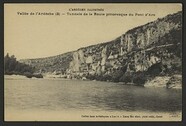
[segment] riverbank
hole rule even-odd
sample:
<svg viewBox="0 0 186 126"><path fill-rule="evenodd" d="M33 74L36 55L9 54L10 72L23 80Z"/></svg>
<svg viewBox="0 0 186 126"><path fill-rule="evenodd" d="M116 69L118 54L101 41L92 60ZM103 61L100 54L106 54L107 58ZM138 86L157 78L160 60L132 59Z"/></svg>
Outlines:
<svg viewBox="0 0 186 126"><path fill-rule="evenodd" d="M149 87L158 88L176 89L182 89L182 75L176 74L177 75L167 76L156 76L156 77L152 79L147 81L144 85L140 85L132 83L116 82L119 84L135 86L143 86L149 88ZM27 79L31 78L35 79L38 77L27 77L23 75L5 75L4 78L7 79ZM62 77L58 75L52 75L48 76L50 75L45 76L45 75L41 77L44 79L57 79L72 80L76 80L78 79L69 79ZM79 80L94 81L96 80L84 79L80 79ZM105 82L111 82L109 81L102 81Z"/></svg>
<svg viewBox="0 0 186 126"><path fill-rule="evenodd" d="M38 74L37 76L37 74L33 75L35 74L31 75L19 75L13 74L11 75L4 75L4 78L7 79L23 79L36 78L34 79L39 78L43 78L43 76Z"/></svg>
<svg viewBox="0 0 186 126"><path fill-rule="evenodd" d="M157 76L153 79L148 81L144 84L144 87L158 87L170 89L182 89L182 75L178 74L170 76Z"/></svg>
<svg viewBox="0 0 186 126"><path fill-rule="evenodd" d="M4 78L7 79L29 79L25 76L21 75L4 75Z"/></svg>

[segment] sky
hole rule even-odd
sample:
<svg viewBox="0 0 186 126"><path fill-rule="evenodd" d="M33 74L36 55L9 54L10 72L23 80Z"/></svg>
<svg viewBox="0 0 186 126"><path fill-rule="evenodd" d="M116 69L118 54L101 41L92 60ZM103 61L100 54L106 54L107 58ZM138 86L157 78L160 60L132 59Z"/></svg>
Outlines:
<svg viewBox="0 0 186 126"><path fill-rule="evenodd" d="M7 52L11 55L15 55L17 59L39 58L58 55L67 52L76 50L79 48L104 42L110 41L118 37L123 34L127 31L133 28L147 23L170 14L175 13L182 10L182 4L167 4L160 4L5 4L4 17L4 56ZM113 13L134 14L134 16L95 16L94 13ZM65 15L58 16L52 15L30 15L31 11L35 14L38 12L42 13L45 12L49 13L54 13L58 12ZM81 12L91 13L94 15L86 16L71 16L66 13L77 13ZM72 9L104 9L104 11L70 11ZM155 16L139 16L139 14L147 14L147 13ZM17 13L28 13L29 15L21 15ZM136 12L138 14L135 16Z"/></svg>

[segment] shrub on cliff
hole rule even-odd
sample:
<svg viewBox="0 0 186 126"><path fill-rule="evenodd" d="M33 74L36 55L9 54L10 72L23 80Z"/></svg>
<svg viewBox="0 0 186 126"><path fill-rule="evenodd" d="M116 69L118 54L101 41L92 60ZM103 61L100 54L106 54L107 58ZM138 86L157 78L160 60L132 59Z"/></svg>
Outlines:
<svg viewBox="0 0 186 126"><path fill-rule="evenodd" d="M32 74L29 72L25 72L22 74L28 78L32 78Z"/></svg>
<svg viewBox="0 0 186 126"><path fill-rule="evenodd" d="M110 75L102 75L100 79L102 81L111 81L112 80L112 76Z"/></svg>
<svg viewBox="0 0 186 126"><path fill-rule="evenodd" d="M145 73L143 72L137 72L135 73L126 73L118 80L121 82L129 83L133 83L137 85L144 85L144 83L145 83L147 79Z"/></svg>
<svg viewBox="0 0 186 126"><path fill-rule="evenodd" d="M133 83L139 85L144 85L147 79L145 73L143 72L136 72L132 77Z"/></svg>
<svg viewBox="0 0 186 126"><path fill-rule="evenodd" d="M33 77L39 78L43 78L43 75L41 74L33 74Z"/></svg>
<svg viewBox="0 0 186 126"><path fill-rule="evenodd" d="M29 72L24 72L22 75L26 76L28 78L33 78L31 77L39 78L43 78L43 75L39 74L33 74Z"/></svg>
<svg viewBox="0 0 186 126"><path fill-rule="evenodd" d="M92 75L90 74L85 77L90 80L95 80L96 76L97 75Z"/></svg>
<svg viewBox="0 0 186 126"><path fill-rule="evenodd" d="M119 80L120 82L124 82L127 83L132 82L132 79L130 74L129 73L125 73L127 74L122 75Z"/></svg>
<svg viewBox="0 0 186 126"><path fill-rule="evenodd" d="M111 81L115 82L119 82L120 78L123 76L124 72L120 69L115 71L110 75L111 77Z"/></svg>

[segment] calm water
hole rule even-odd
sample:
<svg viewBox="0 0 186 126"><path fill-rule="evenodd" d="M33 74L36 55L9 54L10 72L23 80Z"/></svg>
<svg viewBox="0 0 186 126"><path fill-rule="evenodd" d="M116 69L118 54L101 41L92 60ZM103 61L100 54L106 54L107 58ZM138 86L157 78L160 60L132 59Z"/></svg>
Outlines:
<svg viewBox="0 0 186 126"><path fill-rule="evenodd" d="M182 94L181 90L169 90L161 88L147 88L135 86L130 86L107 82L87 81L73 80L35 79L27 79L19 80L21 79L11 80L5 79L5 105L6 109L12 108L18 110L32 110L36 109L41 110L80 110L103 111L157 111L166 112L181 111L182 106L182 102L181 100Z"/></svg>

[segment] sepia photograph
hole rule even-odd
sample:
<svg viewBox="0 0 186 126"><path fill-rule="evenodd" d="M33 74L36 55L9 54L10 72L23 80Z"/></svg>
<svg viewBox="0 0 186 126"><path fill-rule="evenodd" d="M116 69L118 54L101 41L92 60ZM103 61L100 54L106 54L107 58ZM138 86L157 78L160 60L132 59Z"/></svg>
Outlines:
<svg viewBox="0 0 186 126"><path fill-rule="evenodd" d="M5 3L4 6L4 117L5 121L108 121L182 121L182 34L182 3L77 3L59 3L61 4L47 3L42 4L36 3Z"/></svg>

